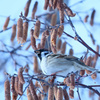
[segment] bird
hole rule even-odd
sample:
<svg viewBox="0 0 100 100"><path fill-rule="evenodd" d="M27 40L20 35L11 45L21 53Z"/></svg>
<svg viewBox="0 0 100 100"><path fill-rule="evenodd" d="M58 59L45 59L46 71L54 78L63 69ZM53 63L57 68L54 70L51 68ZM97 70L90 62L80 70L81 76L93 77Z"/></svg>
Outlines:
<svg viewBox="0 0 100 100"><path fill-rule="evenodd" d="M52 74L67 76L68 74L73 72L74 73L81 70L88 70L94 72L100 73L100 72L99 70L86 65L82 62L79 60L81 59L74 56L67 55L61 54L56 54L50 53L46 50L42 49L38 50L35 51L35 52L38 56L39 57L41 62L40 63L41 68L42 72L46 75L54 75Z"/></svg>

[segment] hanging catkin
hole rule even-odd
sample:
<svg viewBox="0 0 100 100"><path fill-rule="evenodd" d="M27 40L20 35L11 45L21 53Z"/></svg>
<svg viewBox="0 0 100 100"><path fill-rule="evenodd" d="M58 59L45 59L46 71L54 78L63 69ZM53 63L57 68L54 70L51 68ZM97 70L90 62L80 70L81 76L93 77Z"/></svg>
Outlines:
<svg viewBox="0 0 100 100"><path fill-rule="evenodd" d="M37 10L38 2L36 1L34 5L32 10L32 14L31 18L34 19L35 14Z"/></svg>
<svg viewBox="0 0 100 100"><path fill-rule="evenodd" d="M20 17L17 22L17 39L18 43L22 43L23 35L23 21Z"/></svg>
<svg viewBox="0 0 100 100"><path fill-rule="evenodd" d="M11 42L13 42L15 38L16 34L16 26L15 23L12 27L12 33L11 38Z"/></svg>
<svg viewBox="0 0 100 100"><path fill-rule="evenodd" d="M10 84L9 80L6 80L4 84L5 92L5 100L11 100L10 91Z"/></svg>
<svg viewBox="0 0 100 100"><path fill-rule="evenodd" d="M10 17L7 17L3 27L3 31L6 30L10 20Z"/></svg>

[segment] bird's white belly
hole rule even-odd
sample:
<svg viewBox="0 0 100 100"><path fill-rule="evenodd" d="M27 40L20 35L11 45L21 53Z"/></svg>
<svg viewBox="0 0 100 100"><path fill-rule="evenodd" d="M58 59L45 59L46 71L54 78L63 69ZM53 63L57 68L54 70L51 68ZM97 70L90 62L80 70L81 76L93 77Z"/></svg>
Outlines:
<svg viewBox="0 0 100 100"><path fill-rule="evenodd" d="M47 59L44 57L41 62L41 68L44 74L48 75L55 74L62 75L66 76L67 74L72 72L76 72L76 71L75 67L71 67L73 66L69 64L69 65L64 64L64 66L62 62L57 62L56 60L52 60L51 64L50 62L48 63Z"/></svg>

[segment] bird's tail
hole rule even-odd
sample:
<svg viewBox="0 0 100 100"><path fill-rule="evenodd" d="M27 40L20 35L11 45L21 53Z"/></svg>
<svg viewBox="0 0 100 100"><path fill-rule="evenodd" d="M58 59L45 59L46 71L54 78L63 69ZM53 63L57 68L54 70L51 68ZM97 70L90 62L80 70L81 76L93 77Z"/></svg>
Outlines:
<svg viewBox="0 0 100 100"><path fill-rule="evenodd" d="M100 73L100 70L94 68L89 66L84 66L86 70L88 70L94 72Z"/></svg>
<svg viewBox="0 0 100 100"><path fill-rule="evenodd" d="M74 66L78 68L78 70L88 70L93 72L100 73L100 70L94 68L86 65L82 65L81 63L81 65L77 63L73 64L76 65Z"/></svg>

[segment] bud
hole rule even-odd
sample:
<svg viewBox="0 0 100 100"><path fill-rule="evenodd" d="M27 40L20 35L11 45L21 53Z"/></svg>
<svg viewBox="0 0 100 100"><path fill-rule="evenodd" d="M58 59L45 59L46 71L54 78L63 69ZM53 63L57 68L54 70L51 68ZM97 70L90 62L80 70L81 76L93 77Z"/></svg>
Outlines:
<svg viewBox="0 0 100 100"><path fill-rule="evenodd" d="M85 24L86 23L88 19L89 15L86 15L84 19Z"/></svg>
<svg viewBox="0 0 100 100"><path fill-rule="evenodd" d="M95 40L92 34L90 34L90 38L91 38L93 44L95 45Z"/></svg>

